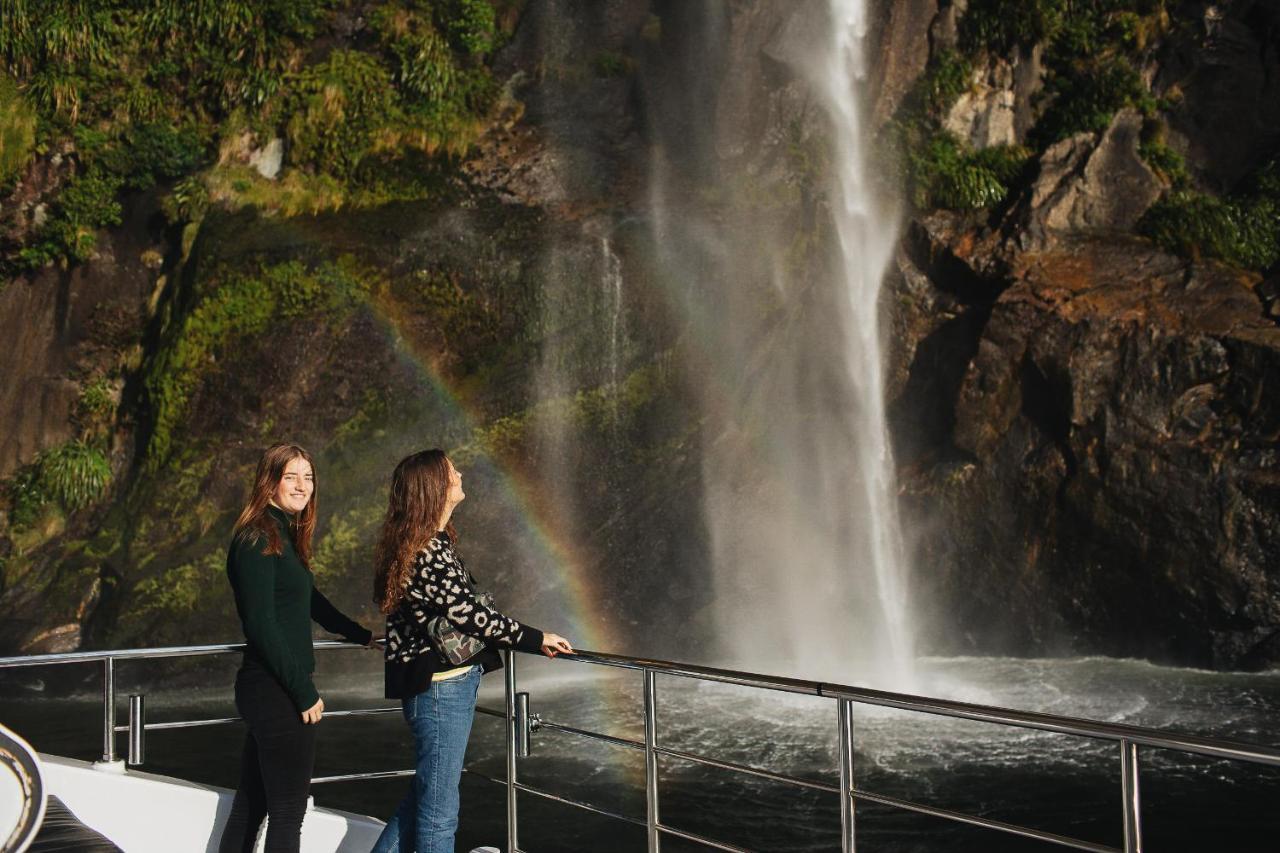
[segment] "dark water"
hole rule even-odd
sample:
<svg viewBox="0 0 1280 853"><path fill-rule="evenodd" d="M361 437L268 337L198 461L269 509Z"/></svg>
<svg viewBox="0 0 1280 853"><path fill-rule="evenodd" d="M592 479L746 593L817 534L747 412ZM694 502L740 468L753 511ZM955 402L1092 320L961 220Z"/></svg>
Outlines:
<svg viewBox="0 0 1280 853"><path fill-rule="evenodd" d="M857 783L866 790L1120 847L1121 826L1118 748L1110 743L862 707L855 713ZM1273 744L1280 715L1280 673L1247 675L1178 670L1108 659L1026 660L968 658L924 661L918 690L949 698ZM833 702L659 677L659 741L666 746L833 784L837 781L835 711ZM1142 755L1143 822L1148 851L1271 851L1280 849L1280 770L1146 749ZM679 828L761 851L839 850L836 797L665 758L660 763L662 819ZM534 735L534 754L520 765L523 782L640 819L645 816L641 752L545 730ZM642 739L639 673L521 657L521 675L535 711L550 721ZM101 749L96 670L86 667L80 698L49 700L53 682L40 691L36 671L3 674L0 720L26 735L42 751L93 759ZM229 661L119 665L117 677L121 697L147 683L150 721L234 715L229 692L235 665ZM858 806L859 851L1030 851L1062 848L869 804ZM532 852L644 850L642 828L522 794L520 802L521 847ZM324 721L315 775L409 767L411 746L399 714ZM237 725L149 734L145 770L234 787L242 729ZM323 657L318 682L330 709L382 706L377 660L345 652ZM482 843L505 847L505 788L474 776L464 777L460 851ZM407 783L401 780L322 785L312 791L318 804L384 817L393 810ZM478 716L467 760L475 770L499 778L505 774L502 720ZM502 678L488 676L480 704L501 709ZM675 839L665 839L666 851L707 849Z"/></svg>

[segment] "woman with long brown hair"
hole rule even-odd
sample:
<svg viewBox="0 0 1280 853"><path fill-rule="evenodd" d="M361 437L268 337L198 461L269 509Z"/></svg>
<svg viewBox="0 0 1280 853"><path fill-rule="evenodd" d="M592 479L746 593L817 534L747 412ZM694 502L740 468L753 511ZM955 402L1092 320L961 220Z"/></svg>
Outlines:
<svg viewBox="0 0 1280 853"><path fill-rule="evenodd" d="M248 725L241 761L241 779L220 844L220 853L251 853L263 818L269 817L265 850L271 853L297 853L314 760L316 728L325 708L312 679L314 664L310 621L352 642L373 647L372 633L338 611L315 587L311 570L311 542L316 520L315 479L311 456L297 445L277 444L267 449L259 461L253 490L235 525L226 567L247 643L235 686L236 707Z"/></svg>
<svg viewBox="0 0 1280 853"><path fill-rule="evenodd" d="M393 473L388 508L375 554L374 599L387 617L386 697L399 699L414 738L415 773L410 790L374 846L372 853L453 853L459 803L459 783L481 675L502 666L497 645L549 656L574 651L564 638L515 621L494 609L456 552L457 535L451 520L454 508L465 498L461 475L441 449L418 452L402 460Z"/></svg>

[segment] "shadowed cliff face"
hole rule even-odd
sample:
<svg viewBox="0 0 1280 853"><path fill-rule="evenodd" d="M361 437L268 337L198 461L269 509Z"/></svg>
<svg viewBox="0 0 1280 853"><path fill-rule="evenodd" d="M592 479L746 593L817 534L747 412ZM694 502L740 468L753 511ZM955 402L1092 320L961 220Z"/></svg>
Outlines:
<svg viewBox="0 0 1280 853"><path fill-rule="evenodd" d="M735 4L610 0L578 15L562 2L530 2L492 67L508 93L484 135L430 198L305 217L212 210L186 242L157 223L155 198L127 196L125 224L102 234L96 260L11 282L0 296L0 326L15 343L0 402L0 470L11 473L81 431L86 378L121 363L108 424L112 485L102 501L72 513L47 510L21 530L6 521L0 645L9 650L227 639L237 631L220 572L228 530L262 445L297 440L317 453L322 507L317 576L338 603L369 620L367 560L389 470L402 454L429 444L448 446L468 475L464 551L486 584L521 589L521 616L554 630L572 618L562 572L572 563L593 586L590 620L615 651L696 657L709 625L708 534L703 521L704 449L752 439L695 417L716 327L691 320L688 280L674 281L649 219L655 150L661 148L677 224L716 238L726 232L795 234L785 252L762 238L726 262L745 294L735 308L760 336L740 361L758 376L798 330L792 311L823 312L810 281L828 264L823 129L793 67L821 0ZM1130 106L1104 126L1038 147L1006 198L972 213L910 212L881 306L892 323L888 396L906 520L915 556L914 593L930 652L1113 654L1232 669L1280 661L1280 379L1275 277L1173 256L1130 232L1171 182L1140 153L1150 121ZM1207 40L1196 10L1144 72L1162 96L1177 86L1186 97L1167 106L1168 145L1184 153L1194 186L1232 189L1275 146L1277 122L1266 109L1227 109L1214 92L1266 106L1276 78L1274 22L1262 4L1235 4L1220 38ZM1025 45L977 62L946 122L978 145L1028 141L1041 105L1043 47ZM924 1L880 4L872 38L881 48L872 109L879 122L897 115L936 52L958 44L961 7ZM784 264L791 289L776 289L769 264ZM822 365L795 365L812 382L822 381Z"/></svg>
<svg viewBox="0 0 1280 853"><path fill-rule="evenodd" d="M993 303L959 306L957 319L925 335L898 405L897 432L906 448L906 497L916 517L927 519L919 538L919 587L934 611L934 623L967 648L1035 649L1129 655L1218 667L1260 666L1273 660L1277 599L1277 413L1273 401L1280 330L1263 317L1248 276L1220 267L1188 264L1133 240L1116 239L1058 243L1051 251L1016 257ZM937 217L918 236L930 251L972 264L984 253L960 224ZM994 623L981 615L994 609L1014 616ZM938 369L950 359L950 375Z"/></svg>

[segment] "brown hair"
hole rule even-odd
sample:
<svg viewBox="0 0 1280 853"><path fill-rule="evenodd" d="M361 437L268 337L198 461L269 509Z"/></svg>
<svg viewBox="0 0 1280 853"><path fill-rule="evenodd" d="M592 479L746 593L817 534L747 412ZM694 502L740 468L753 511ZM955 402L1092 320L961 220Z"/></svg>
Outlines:
<svg viewBox="0 0 1280 853"><path fill-rule="evenodd" d="M286 466L295 459L302 458L311 465L314 485L315 467L310 454L300 446L289 444L276 444L266 449L258 463L253 489L233 528L233 535L255 543L265 539L266 545L262 553L269 555L282 554L282 545L277 525L269 516L267 508L283 477ZM316 494L314 490L305 508L293 517L290 523L290 534L294 548L303 564L310 570L311 541L316 521Z"/></svg>
<svg viewBox="0 0 1280 853"><path fill-rule="evenodd" d="M373 599L385 615L393 612L403 597L416 553L425 547L437 532L437 526L445 511L449 489L449 460L442 450L432 449L418 452L402 460L393 471L386 515L375 551L375 574L373 588ZM456 542L456 532L450 522L445 529L451 540Z"/></svg>

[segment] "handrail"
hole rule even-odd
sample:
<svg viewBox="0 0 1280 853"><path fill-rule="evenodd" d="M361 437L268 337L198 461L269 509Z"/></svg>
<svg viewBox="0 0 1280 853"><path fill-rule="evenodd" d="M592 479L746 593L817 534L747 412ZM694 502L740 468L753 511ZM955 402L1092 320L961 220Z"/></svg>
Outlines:
<svg viewBox="0 0 1280 853"><path fill-rule="evenodd" d="M1146 727L1109 723L1081 718L1027 711L829 683L763 675L659 660L634 658L579 650L559 657L630 669L647 669L669 675L853 701L871 705L1111 741L1128 741L1139 745L1280 766L1280 748L1189 734L1172 733Z"/></svg>
<svg viewBox="0 0 1280 853"><path fill-rule="evenodd" d="M646 826L649 851L658 851L660 835L680 837L726 851L740 848L666 825L660 821L658 806L657 758L663 756L842 795L842 849L854 850L854 802L860 799L1085 850L1112 851L1108 846L907 801L861 789L853 781L852 708L857 703L1120 743L1124 853L1139 853L1142 849L1139 786L1139 747L1164 749L1280 767L1280 747L1034 712L844 685L582 650L560 657L572 661L641 671L643 678L645 733L643 742L550 722L535 721L527 712L527 693L517 698L515 657L507 653L506 712L480 707L476 712L505 718L507 726L507 780L483 777L507 786L509 850L519 853L516 800L519 791ZM664 747L657 742L656 679L658 674L835 699L839 708L840 784L836 786ZM617 746L644 751L646 759L646 820L627 817L519 782L516 761L533 728L592 738ZM115 726L114 664L118 661L226 654L244 651L246 645L237 643L106 650L0 657L0 669L96 662L103 665L103 761L115 761L115 733L127 730L137 741L140 756L142 731L217 725L234 721L233 717L145 724L140 700L129 726ZM412 774L412 770L391 770L317 778L314 783L396 777ZM361 716L393 712L393 707L330 712L329 716ZM339 641L316 641L315 649L360 648L356 644Z"/></svg>
<svg viewBox="0 0 1280 853"><path fill-rule="evenodd" d="M15 667L62 664L113 660L150 659L196 656L242 652L247 648L245 643L230 643L110 650L97 650L18 656L0 657L0 669ZM313 648L320 650L338 648L363 648L363 646L345 641L322 640L313 642Z"/></svg>

